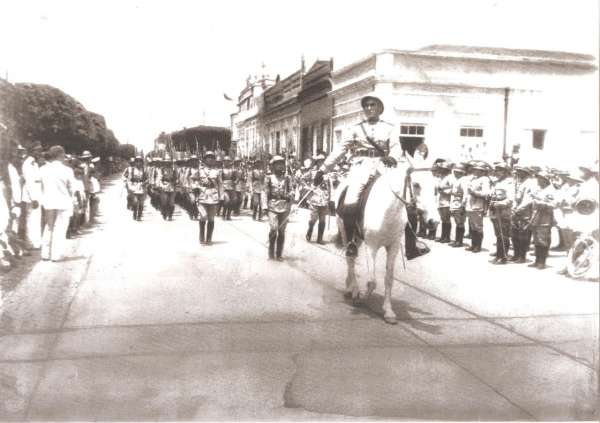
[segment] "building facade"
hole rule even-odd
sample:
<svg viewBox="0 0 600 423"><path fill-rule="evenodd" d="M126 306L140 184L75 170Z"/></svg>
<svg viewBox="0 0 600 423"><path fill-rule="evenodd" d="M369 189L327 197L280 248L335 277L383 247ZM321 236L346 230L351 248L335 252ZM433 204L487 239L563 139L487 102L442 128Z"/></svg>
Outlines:
<svg viewBox="0 0 600 423"><path fill-rule="evenodd" d="M332 137L331 124L332 110L332 102L329 94L332 88L331 75L333 67L333 60L323 61L317 60L309 70L303 76L301 89L298 95L301 110L300 114L301 130L300 144L296 156L301 160L312 157L319 151L330 152L332 145L331 141Z"/></svg>
<svg viewBox="0 0 600 423"><path fill-rule="evenodd" d="M275 80L266 74L263 66L263 72L259 75L249 76L246 82L245 88L240 92L237 105L238 109L237 112L231 115L231 127L233 140L231 144L235 146L235 151L233 154L239 157L255 157L262 156L264 148L261 141L260 119L264 106L263 92L275 84Z"/></svg>
<svg viewBox="0 0 600 423"><path fill-rule="evenodd" d="M333 105L332 125L334 142L340 142L345 127L359 122L363 118L359 100L366 94L378 95L383 101L386 109L382 118L400 126L401 139L413 149L422 142L426 143L433 158L447 158L455 161L473 159L495 161L510 153L514 144L521 145L521 156L524 161L546 163L563 167L581 162L583 157L598 157L598 75L594 57L580 54L558 52L447 46L429 46L415 51L385 50L371 55L332 73L333 86L331 94Z"/></svg>
<svg viewBox="0 0 600 423"><path fill-rule="evenodd" d="M301 88L305 69L303 62L300 69L284 79L276 78L275 84L264 92L264 107L263 112L260 116L261 122L261 138L264 151L272 155L280 155L285 154L297 156L300 149L301 105L298 98Z"/></svg>

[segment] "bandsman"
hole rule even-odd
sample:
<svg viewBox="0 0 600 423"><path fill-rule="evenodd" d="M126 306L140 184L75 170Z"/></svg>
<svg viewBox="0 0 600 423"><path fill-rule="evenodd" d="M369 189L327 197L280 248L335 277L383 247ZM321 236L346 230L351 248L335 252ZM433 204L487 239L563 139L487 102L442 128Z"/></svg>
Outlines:
<svg viewBox="0 0 600 423"><path fill-rule="evenodd" d="M463 247L463 242L465 231L466 213L465 209L466 193L469 180L466 174L465 164L461 163L452 168L455 178L453 183L450 204L450 213L455 222L455 241L449 245L455 247Z"/></svg>
<svg viewBox="0 0 600 423"><path fill-rule="evenodd" d="M174 169L173 161L169 155L165 155L161 162L161 166L157 175L157 177L160 189L160 209L164 220L172 220L174 209L174 204L177 181L177 176Z"/></svg>
<svg viewBox="0 0 600 423"><path fill-rule="evenodd" d="M314 166L310 173L311 188L312 192L308 201L310 210L311 211L306 236L306 241L311 242L312 234L315 223L318 221L317 244L324 244L323 237L325 229L327 216L329 212L329 203L331 196L331 187L328 179L320 169L323 165L325 159L325 155L319 154L313 158Z"/></svg>
<svg viewBox="0 0 600 423"><path fill-rule="evenodd" d="M283 260L282 255L285 239L285 232L290 211L291 203L294 194L290 177L286 175L286 168L285 159L280 156L274 156L270 162L273 173L267 178L266 189L266 193L268 204L268 211L270 231L269 232L269 242L268 253L269 259Z"/></svg>
<svg viewBox="0 0 600 423"><path fill-rule="evenodd" d="M550 247L551 237L551 228L554 222L554 218L553 211L556 206L556 190L552 184L552 177L547 171L539 171L536 176L538 186L536 190L532 192L529 198L533 208L533 213L531 223L536 261L528 267L534 267L540 270L546 268L546 261Z"/></svg>
<svg viewBox="0 0 600 423"><path fill-rule="evenodd" d="M143 211L145 199L146 187L148 179L148 176L143 166L144 162L142 156L135 157L134 166L127 179L127 183L128 191L132 193L133 197L132 210L133 208L133 220L140 221Z"/></svg>
<svg viewBox="0 0 600 423"><path fill-rule="evenodd" d="M500 162L494 165L494 183L490 193L489 216L492 221L496 238L496 253L492 263L497 264L506 264L508 259L508 253L510 246L511 220L511 212L514 200L514 183L512 177L510 177L510 168L505 162Z"/></svg>
<svg viewBox="0 0 600 423"><path fill-rule="evenodd" d="M223 194L221 175L221 171L216 163L215 152L209 151L205 153L203 165L199 166L198 179L199 192L197 204L198 209L199 229L199 240L201 244L211 245L215 222L214 220L219 202Z"/></svg>

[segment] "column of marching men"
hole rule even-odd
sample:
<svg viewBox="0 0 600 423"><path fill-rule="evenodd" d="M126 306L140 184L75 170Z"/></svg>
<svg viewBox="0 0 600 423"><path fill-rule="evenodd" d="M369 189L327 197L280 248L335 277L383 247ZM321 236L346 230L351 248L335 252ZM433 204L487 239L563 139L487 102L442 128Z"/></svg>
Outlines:
<svg viewBox="0 0 600 423"><path fill-rule="evenodd" d="M84 228L93 224L98 211L100 188L98 165L99 158L95 160L89 151L84 151L82 156L67 154L62 146L56 145L45 151L40 141L34 141L26 148L16 144L12 149L2 152L0 162L0 245L0 270L10 270L22 256L31 256L33 251L40 251L41 260L61 261L66 247L66 239L81 235Z"/></svg>
<svg viewBox="0 0 600 423"><path fill-rule="evenodd" d="M598 198L598 170L596 165L581 167L582 175L536 166L526 166L502 161L491 164L475 160L459 164L438 158L431 169L435 184L435 199L439 213L423 220L420 205L423 194L417 182L412 187L416 198L414 219L409 215L412 234L473 253L481 253L484 236L484 225L491 224L496 239L491 264L527 263L527 255L532 244L536 260L529 266L544 270L550 247L552 227L558 227L559 243L553 250L566 251L573 245L575 237L570 225L576 202L584 196ZM325 243L324 234L329 217L335 215L334 191L350 170L349 162L341 161L332 172L322 172L325 155L322 151L301 165L280 156L273 156L267 164L259 159L236 159L207 152L202 159L194 155L176 160L168 156L148 160L144 171L142 157L135 158L124 174L128 189L127 207L133 212L133 219L140 220L146 190L150 196L151 203L167 221L173 218L174 203L186 211L190 219L199 221L199 242L205 246L212 243L216 215L228 222L232 215L239 216L242 209L250 209L253 220L260 222L266 213L269 221L268 244L268 258L282 260L287 223L294 203L310 210L305 237L308 242ZM407 244L407 256L412 254Z"/></svg>

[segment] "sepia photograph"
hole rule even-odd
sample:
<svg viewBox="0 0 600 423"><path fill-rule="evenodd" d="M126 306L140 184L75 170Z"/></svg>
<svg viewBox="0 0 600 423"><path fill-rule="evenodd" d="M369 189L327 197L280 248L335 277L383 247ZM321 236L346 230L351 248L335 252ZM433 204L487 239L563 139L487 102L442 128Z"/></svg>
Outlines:
<svg viewBox="0 0 600 423"><path fill-rule="evenodd" d="M599 421L600 195L599 1L595 0L172 0L0 0L0 422L37 421L589 421Z"/></svg>

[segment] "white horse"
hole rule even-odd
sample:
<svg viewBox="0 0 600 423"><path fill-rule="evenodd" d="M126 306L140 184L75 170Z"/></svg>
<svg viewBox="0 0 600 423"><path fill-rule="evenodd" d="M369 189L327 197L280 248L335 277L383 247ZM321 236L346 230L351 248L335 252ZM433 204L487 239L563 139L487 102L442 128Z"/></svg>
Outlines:
<svg viewBox="0 0 600 423"><path fill-rule="evenodd" d="M396 260L400 251L404 256L405 230L408 221L406 207L410 198L405 198L405 184L408 166L400 163L396 168L385 168L380 176L374 183L366 203L363 218L363 227L364 243L368 250L368 258L371 274L364 294L360 291L355 271L356 257L347 257L346 296L351 297L355 305L359 305L362 300L368 299L376 287L377 280L376 259L378 252L382 247L386 249L385 291L383 304L384 320L388 323L397 324L397 317L392 308L391 296L394 280L394 272ZM338 235L345 247L347 243L343 219L337 215ZM339 205L340 196L344 189L339 189L336 204Z"/></svg>

